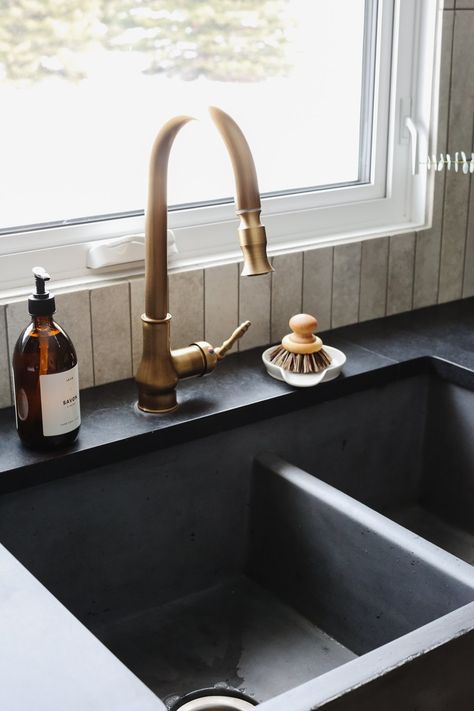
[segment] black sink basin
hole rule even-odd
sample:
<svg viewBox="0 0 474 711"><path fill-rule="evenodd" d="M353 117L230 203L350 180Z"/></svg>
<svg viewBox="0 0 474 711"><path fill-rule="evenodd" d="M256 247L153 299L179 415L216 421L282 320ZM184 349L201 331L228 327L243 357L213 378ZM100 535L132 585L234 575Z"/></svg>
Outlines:
<svg viewBox="0 0 474 711"><path fill-rule="evenodd" d="M333 485L469 563L474 564L474 373L436 359L422 359L407 366L405 377L398 377L381 386L370 387L342 398L300 412L293 423L291 436L293 451L278 444L275 449L321 479Z"/></svg>
<svg viewBox="0 0 474 711"><path fill-rule="evenodd" d="M424 524L426 536L468 559L469 474L474 455L472 441L466 442L469 418L474 419L468 373L427 360L373 374L373 382L354 379L354 391L339 398L337 387L319 391L328 394L319 403L231 430L2 496L0 503L0 540L60 601L165 702L202 687L239 689L269 709L305 710L322 706L331 698L339 697L341 709L353 708L351 699L380 679L390 689L395 675L406 698L419 697L419 710L442 709L445 702L459 710L474 687L465 669L474 648L474 568L387 518L382 512L414 529ZM463 543L455 549L439 530L455 531ZM456 477L447 476L455 463Z"/></svg>

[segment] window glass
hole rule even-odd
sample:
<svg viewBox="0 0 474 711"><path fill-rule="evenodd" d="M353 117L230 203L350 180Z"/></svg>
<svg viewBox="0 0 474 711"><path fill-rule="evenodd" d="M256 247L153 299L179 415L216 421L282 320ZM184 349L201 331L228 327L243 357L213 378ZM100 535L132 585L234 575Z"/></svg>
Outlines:
<svg viewBox="0 0 474 711"><path fill-rule="evenodd" d="M363 102L365 0L144 0L20 0L0 3L0 229L142 210L145 203L147 165L151 144L158 129L169 117L183 112L202 118L211 103L229 112L243 128L254 154L262 193L289 191L357 181L361 178L361 134L367 107ZM233 194L232 175L219 135L207 120L187 126L176 143L170 167L170 204L186 204L224 199Z"/></svg>

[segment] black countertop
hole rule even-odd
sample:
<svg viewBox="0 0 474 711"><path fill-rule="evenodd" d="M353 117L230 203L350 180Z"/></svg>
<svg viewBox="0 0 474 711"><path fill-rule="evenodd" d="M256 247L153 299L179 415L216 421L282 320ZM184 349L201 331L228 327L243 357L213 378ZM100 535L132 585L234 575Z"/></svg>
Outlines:
<svg viewBox="0 0 474 711"><path fill-rule="evenodd" d="M179 409L174 413L159 416L143 414L136 409L136 387L133 379L81 391L82 425L77 443L67 449L49 453L35 452L22 447L15 430L13 407L0 411L0 492L10 491L74 473L90 467L123 459L167 446L301 407L358 389L366 376L378 372L382 381L385 373L396 371L397 365L428 356L434 356L474 370L474 298L463 300L329 331L323 334L323 341L344 351L347 361L341 377L318 387L297 390L268 376L261 360L262 348L229 356L210 377L181 381L178 386Z"/></svg>

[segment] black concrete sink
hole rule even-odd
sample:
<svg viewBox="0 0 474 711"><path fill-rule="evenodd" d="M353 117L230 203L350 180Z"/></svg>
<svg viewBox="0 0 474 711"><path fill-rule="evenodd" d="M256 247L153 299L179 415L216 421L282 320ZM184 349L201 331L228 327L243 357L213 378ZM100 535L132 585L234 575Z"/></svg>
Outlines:
<svg viewBox="0 0 474 711"><path fill-rule="evenodd" d="M458 532L469 527L468 481L474 448L466 442L467 422L474 417L469 389L449 382L427 360L424 365L392 368L355 383L353 393L337 398L337 390L327 389L328 399L311 406L234 429L3 496L1 502L0 541L76 616L166 703L199 687L240 689L270 710L305 711L337 702L337 709L394 709L409 698L420 711L470 708L474 687L468 665L474 650L474 568L384 516L384 512L416 529L419 521L436 521L428 537L445 525ZM464 387L471 375L441 364ZM465 497L449 487L465 482ZM447 477L452 462L456 464L457 479ZM408 516L416 502L416 521Z"/></svg>
<svg viewBox="0 0 474 711"><path fill-rule="evenodd" d="M286 447L276 446L274 450L284 454L319 478L333 485L469 563L474 564L474 373L435 359L426 359L417 374L393 380L379 387L370 387L346 397L318 405L294 418L293 453ZM309 422L304 429L304 419Z"/></svg>

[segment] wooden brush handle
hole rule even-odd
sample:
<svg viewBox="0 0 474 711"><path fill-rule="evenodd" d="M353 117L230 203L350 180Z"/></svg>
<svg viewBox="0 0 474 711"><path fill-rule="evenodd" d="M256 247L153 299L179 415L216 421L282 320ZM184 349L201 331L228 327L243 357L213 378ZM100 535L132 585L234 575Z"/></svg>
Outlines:
<svg viewBox="0 0 474 711"><path fill-rule="evenodd" d="M318 323L316 318L308 314L297 314L290 319L289 323L292 333L284 337L281 344L289 351L293 353L304 354L310 354L319 351L323 345L321 339L312 333L318 328Z"/></svg>
<svg viewBox="0 0 474 711"><path fill-rule="evenodd" d="M318 323L316 318L308 314L298 314L290 318L289 325L293 333L291 334L293 342L304 343L312 343L316 337L314 335L314 331L317 331Z"/></svg>

